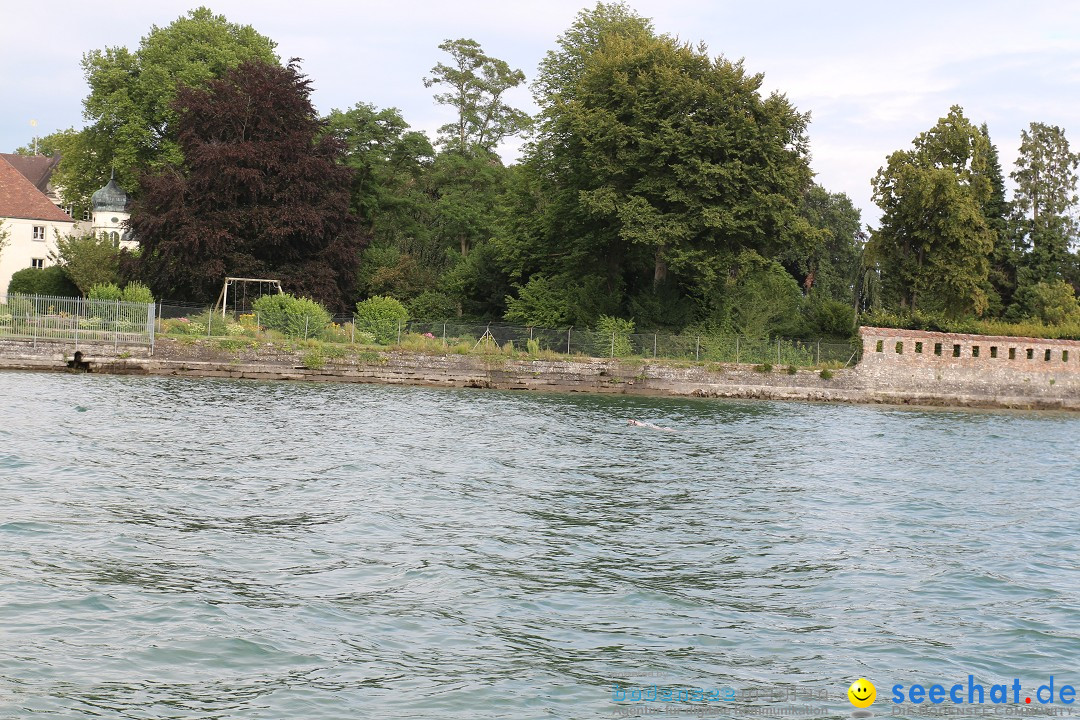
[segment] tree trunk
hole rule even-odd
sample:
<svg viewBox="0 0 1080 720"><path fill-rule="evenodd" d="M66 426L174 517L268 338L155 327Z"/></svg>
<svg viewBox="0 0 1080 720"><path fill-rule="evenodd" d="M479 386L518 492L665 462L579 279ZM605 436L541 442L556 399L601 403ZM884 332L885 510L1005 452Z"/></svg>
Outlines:
<svg viewBox="0 0 1080 720"><path fill-rule="evenodd" d="M664 252L667 246L661 245L656 249L653 284L654 289L658 288L662 283L666 282L668 275L668 268Z"/></svg>

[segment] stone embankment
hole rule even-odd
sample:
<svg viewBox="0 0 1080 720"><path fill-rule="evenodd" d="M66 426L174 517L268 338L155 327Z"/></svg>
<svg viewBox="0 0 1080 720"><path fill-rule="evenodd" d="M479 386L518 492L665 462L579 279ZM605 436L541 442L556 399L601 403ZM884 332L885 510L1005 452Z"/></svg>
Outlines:
<svg viewBox="0 0 1080 720"><path fill-rule="evenodd" d="M0 341L0 368L207 378L320 381L566 392L616 393L621 394L1007 408L1080 410L1080 342L1009 338L862 328L863 358L857 367L823 373L803 368L791 374L781 367L763 373L750 366L729 364L678 364L666 361L590 359L517 359L499 355L442 355L364 350L313 362L308 349L289 350L269 343L232 350L210 343L186 343L160 338L152 356L146 347L80 347L79 354L58 342Z"/></svg>

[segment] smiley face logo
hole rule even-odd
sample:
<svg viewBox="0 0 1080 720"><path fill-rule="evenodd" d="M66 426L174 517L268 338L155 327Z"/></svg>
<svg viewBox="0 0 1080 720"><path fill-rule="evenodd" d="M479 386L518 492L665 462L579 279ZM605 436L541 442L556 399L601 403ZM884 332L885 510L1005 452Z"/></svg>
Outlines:
<svg viewBox="0 0 1080 720"><path fill-rule="evenodd" d="M851 685L848 689L848 697L853 706L860 708L866 708L873 704L876 698L876 690L875 686L864 678L860 678Z"/></svg>

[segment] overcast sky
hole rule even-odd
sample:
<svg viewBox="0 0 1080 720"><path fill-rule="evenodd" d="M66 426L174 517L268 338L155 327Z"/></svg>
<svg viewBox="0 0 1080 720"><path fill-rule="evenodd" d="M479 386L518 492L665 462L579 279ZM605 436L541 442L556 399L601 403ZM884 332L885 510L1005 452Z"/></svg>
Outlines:
<svg viewBox="0 0 1080 720"><path fill-rule="evenodd" d="M879 214L871 199L870 181L889 153L907 146L957 103L976 124L986 122L1009 174L1022 131L1032 120L1057 125L1080 147L1080 3L995 1L817 2L698 0L637 0L629 5L654 21L656 29L692 42L704 41L712 54L744 59L749 71L764 73L766 89L784 92L799 110L811 112L812 166L820 183L831 191L847 193L863 211L864 222L875 225ZM410 125L430 133L449 119L451 110L437 106L421 80L443 56L436 46L446 39L465 37L477 40L488 54L504 59L532 79L543 55L587 3L583 0L327 1L219 0L205 4L231 21L250 25L277 42L281 58L300 57L316 88L314 100L321 113L363 102L399 108ZM0 151L11 151L38 135L83 124L81 103L87 89L79 64L86 50L121 45L134 49L152 25L165 26L198 4L173 0L33 3L0 0ZM535 110L527 89L513 97L524 109ZM516 157L515 146L502 148L508 162Z"/></svg>

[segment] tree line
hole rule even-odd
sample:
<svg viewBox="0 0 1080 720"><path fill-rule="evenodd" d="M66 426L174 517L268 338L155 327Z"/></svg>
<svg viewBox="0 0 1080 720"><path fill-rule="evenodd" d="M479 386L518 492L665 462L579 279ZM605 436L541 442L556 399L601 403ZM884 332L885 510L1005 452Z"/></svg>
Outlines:
<svg viewBox="0 0 1080 720"><path fill-rule="evenodd" d="M226 275L278 278L290 290L339 311L366 297L392 296L415 318L475 318L549 327L590 326L619 317L641 330L727 332L751 336L850 335L859 311L932 312L947 317L1025 317L1072 313L1080 274L1073 251L1076 159L1060 129L1035 123L1024 135L1013 200L1006 201L1003 173L985 127L976 128L957 107L906 150L894 152L873 181L882 227L868 235L850 198L815 184L810 165L808 118L779 93L763 94L761 74L662 32L624 3L600 3L581 12L543 59L530 86L540 111L534 117L506 103L507 92L526 83L526 76L469 39L448 40L438 47L444 56L421 81L454 115L434 140L411 128L398 110L361 102L319 117L310 100L310 83L296 60L280 61L273 41L202 7L148 34L134 51L116 47L85 54L87 126L44 137L38 147L63 156L54 180L79 207L112 171L134 197L130 224L140 251L82 263L116 275L94 281L145 281L159 297L204 303L214 299ZM525 138L522 158L507 166L495 151L504 138ZM61 260L78 266L79 251Z"/></svg>

